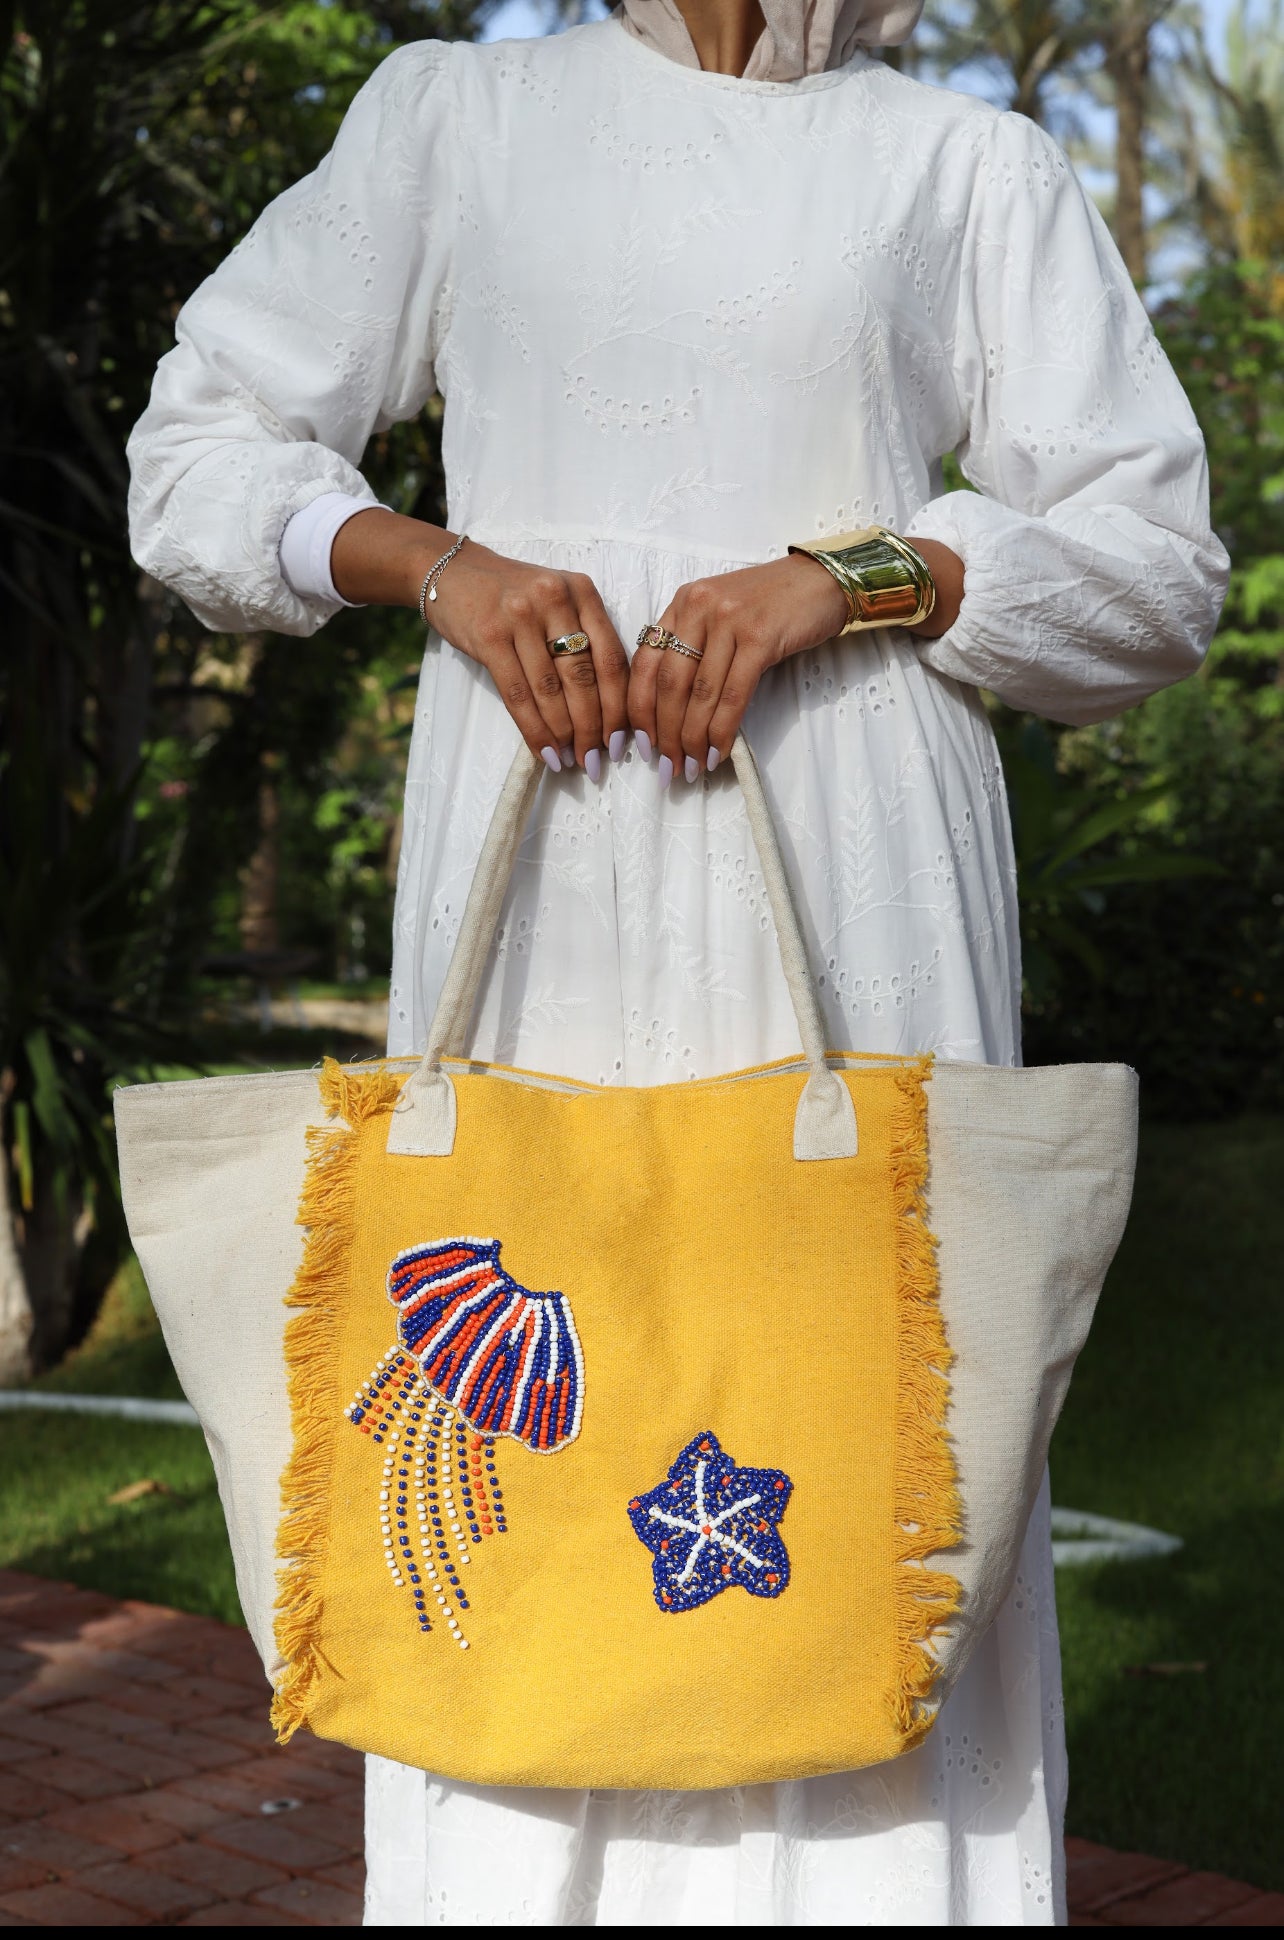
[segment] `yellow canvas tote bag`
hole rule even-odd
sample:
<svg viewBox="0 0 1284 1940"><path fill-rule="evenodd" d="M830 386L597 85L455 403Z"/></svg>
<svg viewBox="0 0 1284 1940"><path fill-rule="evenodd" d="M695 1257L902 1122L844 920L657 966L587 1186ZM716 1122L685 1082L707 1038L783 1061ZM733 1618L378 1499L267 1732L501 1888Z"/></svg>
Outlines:
<svg viewBox="0 0 1284 1940"><path fill-rule="evenodd" d="M124 1191L132 1233L171 1351L213 1453L245 1612L275 1690L273 1719L463 1781L570 1787L714 1787L866 1766L917 1744L1007 1590L1071 1369L1127 1212L1135 1145L1135 1079L1120 1066L1019 1071L829 1051L771 822L744 740L734 750L803 1043L799 1059L703 1082L611 1089L458 1057L540 770L524 749L503 786L423 1061L126 1088L116 1098Z"/></svg>

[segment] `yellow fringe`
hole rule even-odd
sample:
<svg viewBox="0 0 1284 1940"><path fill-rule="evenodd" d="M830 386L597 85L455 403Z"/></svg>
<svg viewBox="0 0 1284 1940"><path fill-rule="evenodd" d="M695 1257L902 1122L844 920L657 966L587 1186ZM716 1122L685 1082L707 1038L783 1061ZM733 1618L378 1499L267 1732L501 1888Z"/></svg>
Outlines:
<svg viewBox="0 0 1284 1940"><path fill-rule="evenodd" d="M951 1356L940 1309L935 1239L927 1226L928 1112L925 1085L931 1076L932 1058L923 1056L902 1067L895 1076L900 1095L894 1114L891 1152L894 1202L898 1218L898 1314L895 1450L896 1659L894 1720L911 1746L925 1737L934 1716L929 1704L937 1672L931 1645L940 1628L959 1610L962 1589L951 1575L927 1566L927 1558L961 1540L961 1509L956 1470L946 1430Z"/></svg>
<svg viewBox="0 0 1284 1940"><path fill-rule="evenodd" d="M355 1183L359 1128L369 1116L389 1109L404 1078L382 1066L351 1069L326 1060L320 1078L321 1101L328 1115L347 1123L308 1130L308 1157L297 1222L309 1230L303 1257L285 1304L296 1310L286 1328L285 1351L293 1438L292 1453L282 1480L282 1512L277 1541L279 1562L275 1639L285 1665L271 1709L271 1721L283 1745L306 1720L311 1690L323 1663L317 1643L321 1617L319 1562L326 1545L335 1426L332 1382L355 1228Z"/></svg>

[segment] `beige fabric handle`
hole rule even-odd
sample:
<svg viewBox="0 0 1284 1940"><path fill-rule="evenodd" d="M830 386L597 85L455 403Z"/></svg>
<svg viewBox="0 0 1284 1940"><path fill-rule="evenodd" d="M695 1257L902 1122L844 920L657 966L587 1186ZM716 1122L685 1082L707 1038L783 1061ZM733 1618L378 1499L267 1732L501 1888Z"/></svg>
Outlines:
<svg viewBox="0 0 1284 1940"><path fill-rule="evenodd" d="M406 1083L390 1122L387 1149L392 1154L445 1157L453 1150L456 1121L455 1087L441 1059L464 1053L473 1009L502 907L544 768L523 744L511 765L485 838L421 1062ZM798 1024L809 1073L797 1106L793 1145L795 1159L814 1160L855 1156L858 1134L851 1094L842 1079L826 1065L824 1025L771 816L751 752L742 734L737 734L731 756L742 791L775 926L783 971Z"/></svg>

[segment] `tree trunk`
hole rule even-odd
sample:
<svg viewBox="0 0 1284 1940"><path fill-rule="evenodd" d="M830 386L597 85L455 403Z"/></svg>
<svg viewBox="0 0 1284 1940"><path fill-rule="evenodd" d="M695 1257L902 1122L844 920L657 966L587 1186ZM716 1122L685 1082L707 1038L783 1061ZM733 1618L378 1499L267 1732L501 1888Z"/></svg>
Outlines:
<svg viewBox="0 0 1284 1940"><path fill-rule="evenodd" d="M1049 80L1063 64L1069 51L1068 43L1058 32L1047 32L1022 49L1021 56L1014 72L1015 89L1011 109L1043 126L1045 116L1045 89Z"/></svg>
<svg viewBox="0 0 1284 1940"><path fill-rule="evenodd" d="M18 1247L13 1205L11 1173L7 1151L0 1150L0 1388L19 1386L29 1379L33 1371L32 1342L34 1319L30 1294Z"/></svg>
<svg viewBox="0 0 1284 1940"><path fill-rule="evenodd" d="M1144 214L1146 99L1149 68L1151 19L1145 0L1126 0L1107 44L1106 64L1114 86L1117 125L1116 148L1117 189L1116 194L1115 235L1126 266L1138 287L1144 285L1147 273Z"/></svg>
<svg viewBox="0 0 1284 1940"><path fill-rule="evenodd" d="M262 758L258 796L259 840L242 876L243 891L240 930L242 946L249 953L275 953L280 947L278 910L280 809L275 755L265 754Z"/></svg>

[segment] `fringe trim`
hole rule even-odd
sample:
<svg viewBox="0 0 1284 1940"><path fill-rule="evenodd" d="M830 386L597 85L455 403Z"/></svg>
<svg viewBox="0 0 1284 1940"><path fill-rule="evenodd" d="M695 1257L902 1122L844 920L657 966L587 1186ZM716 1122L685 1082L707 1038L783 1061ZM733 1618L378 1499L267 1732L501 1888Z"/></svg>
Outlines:
<svg viewBox="0 0 1284 1940"><path fill-rule="evenodd" d="M295 1311L286 1328L285 1352L293 1441L281 1488L282 1510L277 1539L279 1568L274 1638L285 1663L271 1709L271 1721L283 1745L306 1720L311 1693L324 1661L318 1644L322 1611L320 1566L327 1544L335 1432L332 1383L355 1229L355 1186L360 1126L369 1118L391 1108L404 1076L381 1067L352 1070L327 1059L318 1084L326 1113L347 1123L308 1129L308 1157L297 1222L309 1230L303 1257L285 1303Z"/></svg>
<svg viewBox="0 0 1284 1940"><path fill-rule="evenodd" d="M961 1541L961 1509L956 1469L946 1429L951 1355L940 1308L935 1238L927 1226L928 1112L925 1084L931 1077L931 1056L910 1061L895 1074L900 1096L894 1111L891 1154L894 1203L898 1218L897 1376L895 1434L895 1611L896 1657L893 1704L895 1721L910 1748L925 1736L935 1716L930 1701L938 1670L932 1647L939 1630L959 1611L962 1593L959 1583L943 1570L927 1567L927 1559Z"/></svg>

